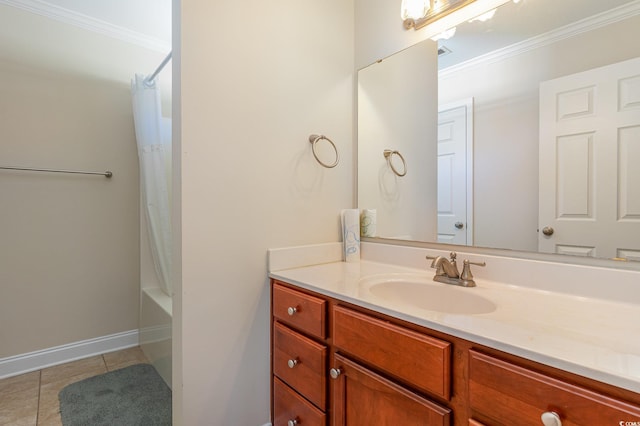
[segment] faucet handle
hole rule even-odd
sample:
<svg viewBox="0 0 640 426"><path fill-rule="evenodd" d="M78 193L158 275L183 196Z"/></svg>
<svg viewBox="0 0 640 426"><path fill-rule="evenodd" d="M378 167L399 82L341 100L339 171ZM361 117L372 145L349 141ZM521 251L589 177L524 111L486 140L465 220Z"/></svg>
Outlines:
<svg viewBox="0 0 640 426"><path fill-rule="evenodd" d="M453 263L455 261L457 257L457 253L452 251L451 253L450 251L450 258Z"/></svg>
<svg viewBox="0 0 640 426"><path fill-rule="evenodd" d="M483 267L486 266L486 262L472 262L468 260L463 260L463 269L460 275L460 279L465 282L467 286L475 286L475 283L473 279L473 274L472 276L470 265L475 265Z"/></svg>

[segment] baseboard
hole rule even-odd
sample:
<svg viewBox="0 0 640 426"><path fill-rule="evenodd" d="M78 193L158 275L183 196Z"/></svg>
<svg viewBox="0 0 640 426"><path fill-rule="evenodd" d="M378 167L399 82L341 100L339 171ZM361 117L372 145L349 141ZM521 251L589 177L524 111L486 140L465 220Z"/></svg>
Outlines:
<svg viewBox="0 0 640 426"><path fill-rule="evenodd" d="M139 331L139 345L163 342L172 339L172 329L170 324L167 325L161 325L141 328Z"/></svg>
<svg viewBox="0 0 640 426"><path fill-rule="evenodd" d="M0 379L9 377L76 360L114 351L136 346L139 344L139 334L138 330L132 330L126 332L118 333L59 346L15 356L0 359Z"/></svg>

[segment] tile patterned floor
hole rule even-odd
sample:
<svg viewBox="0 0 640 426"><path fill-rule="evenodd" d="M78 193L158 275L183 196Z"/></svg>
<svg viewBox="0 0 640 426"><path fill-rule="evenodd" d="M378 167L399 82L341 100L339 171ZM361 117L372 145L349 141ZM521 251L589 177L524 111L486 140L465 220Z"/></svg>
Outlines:
<svg viewBox="0 0 640 426"><path fill-rule="evenodd" d="M59 391L67 385L83 379L126 367L133 364L149 362L139 347L104 354L76 361L5 379L0 380L0 426L61 426L58 397Z"/></svg>

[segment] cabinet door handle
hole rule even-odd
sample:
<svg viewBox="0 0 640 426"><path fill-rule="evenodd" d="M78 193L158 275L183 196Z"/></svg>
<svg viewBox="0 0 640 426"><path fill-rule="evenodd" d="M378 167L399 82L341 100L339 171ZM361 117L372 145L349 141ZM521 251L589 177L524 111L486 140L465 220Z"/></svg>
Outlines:
<svg viewBox="0 0 640 426"><path fill-rule="evenodd" d="M289 316L292 316L298 312L298 311L297 307L288 307L287 312Z"/></svg>
<svg viewBox="0 0 640 426"><path fill-rule="evenodd" d="M297 358L295 359L289 359L287 362L288 367L292 369L293 368L298 364L298 360Z"/></svg>
<svg viewBox="0 0 640 426"><path fill-rule="evenodd" d="M541 415L541 419L544 426L562 426L562 422L560 416L555 412L551 411L549 412L545 412Z"/></svg>
<svg viewBox="0 0 640 426"><path fill-rule="evenodd" d="M288 420L287 425L288 426L296 426L298 423L298 418L294 418L296 419Z"/></svg>
<svg viewBox="0 0 640 426"><path fill-rule="evenodd" d="M329 373L331 377L331 378L336 379L339 377L342 372L339 368L337 369L334 368L330 369Z"/></svg>

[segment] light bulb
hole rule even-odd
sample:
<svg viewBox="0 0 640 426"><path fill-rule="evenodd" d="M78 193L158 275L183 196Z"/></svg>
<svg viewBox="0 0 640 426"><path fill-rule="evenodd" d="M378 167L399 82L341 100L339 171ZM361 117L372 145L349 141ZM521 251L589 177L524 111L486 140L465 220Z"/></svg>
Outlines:
<svg viewBox="0 0 640 426"><path fill-rule="evenodd" d="M416 20L425 17L428 12L430 8L430 0L402 0L401 7L401 16L402 20L411 19Z"/></svg>

